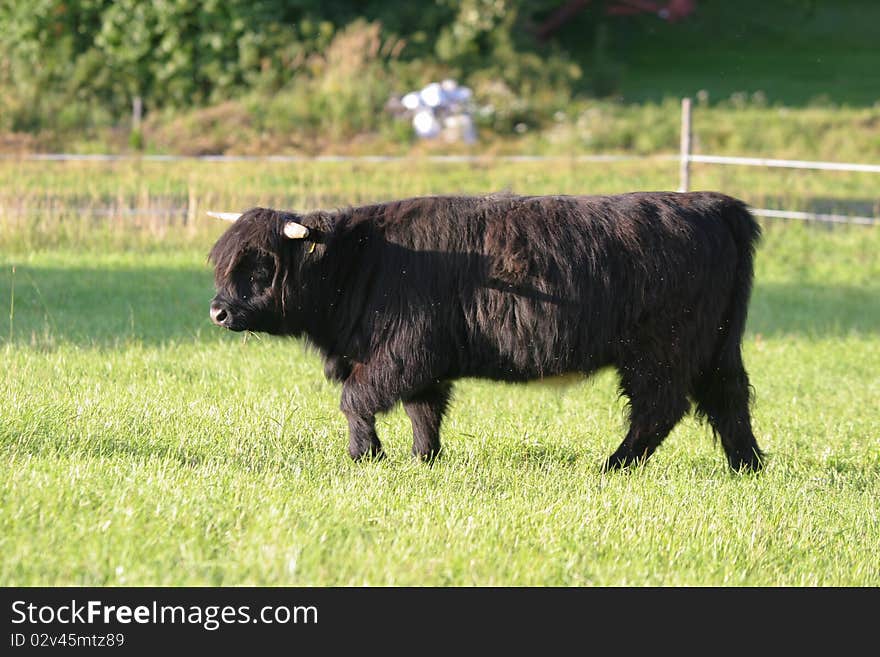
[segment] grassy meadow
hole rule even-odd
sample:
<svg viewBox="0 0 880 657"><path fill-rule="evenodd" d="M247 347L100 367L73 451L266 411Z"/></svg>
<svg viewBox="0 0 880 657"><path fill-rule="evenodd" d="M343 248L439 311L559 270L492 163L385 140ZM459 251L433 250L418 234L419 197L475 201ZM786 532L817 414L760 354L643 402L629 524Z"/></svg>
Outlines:
<svg viewBox="0 0 880 657"><path fill-rule="evenodd" d="M611 372L563 387L460 381L444 429L445 457L431 469L409 460L410 422L399 408L376 423L390 457L382 463L353 464L346 454L345 421L337 409L339 389L324 380L318 357L297 341L225 333L211 326L206 314L213 287L205 255L223 227L204 218L204 209L237 210L255 203L309 209L433 192L599 193L676 187L676 164L662 161L585 164L562 160L552 163L429 164L417 161L401 163L0 163L0 585L880 585L880 267L880 228L766 222L744 354L755 390L754 430L770 461L761 476L734 476L709 430L690 417L681 423L645 468L602 475L599 465L623 438L624 410ZM696 167L695 187L721 189L765 207L871 212L876 200L876 176Z"/></svg>

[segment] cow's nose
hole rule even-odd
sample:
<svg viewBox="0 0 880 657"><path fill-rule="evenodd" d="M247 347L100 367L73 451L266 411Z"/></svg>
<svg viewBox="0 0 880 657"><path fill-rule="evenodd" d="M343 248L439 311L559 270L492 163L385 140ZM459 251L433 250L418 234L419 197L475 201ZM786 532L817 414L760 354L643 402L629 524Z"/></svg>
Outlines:
<svg viewBox="0 0 880 657"><path fill-rule="evenodd" d="M210 316L212 321L219 326L223 326L225 321L228 319L228 314L226 309L215 302L211 304L210 311Z"/></svg>

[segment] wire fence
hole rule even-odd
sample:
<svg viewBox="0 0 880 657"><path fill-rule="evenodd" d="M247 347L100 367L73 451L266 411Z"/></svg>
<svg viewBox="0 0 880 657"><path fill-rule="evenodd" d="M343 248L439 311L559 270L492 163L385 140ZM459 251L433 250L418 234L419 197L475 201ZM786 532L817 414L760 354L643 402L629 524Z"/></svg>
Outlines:
<svg viewBox="0 0 880 657"><path fill-rule="evenodd" d="M0 160L43 161L121 162L128 161L165 162L198 161L203 162L258 162L299 163L318 162L389 163L414 161L440 163L541 162L604 163L646 161L669 162L677 161L679 165L679 191L688 191L691 187L691 163L700 164L868 173L880 173L880 164L797 160L704 154L692 154L693 137L691 99L685 97L682 101L680 153L676 155L665 154L647 155L602 154L554 155L477 155L471 154L406 156L384 155L324 155L316 156L294 155L203 155L199 156L148 154L133 155L123 154L88 154L54 153L0 154ZM837 224L880 225L880 217L821 213L762 208L752 208L753 214L763 217Z"/></svg>
<svg viewBox="0 0 880 657"><path fill-rule="evenodd" d="M880 173L880 164L852 163L727 156L692 154L693 133L692 124L691 99L683 98L681 108L681 132L679 162L680 178L679 191L686 191L690 190L690 164L694 163L812 170L872 173ZM819 213L761 208L752 208L753 214L763 217L799 220L835 224L845 224L872 225L880 223L880 218L874 217Z"/></svg>

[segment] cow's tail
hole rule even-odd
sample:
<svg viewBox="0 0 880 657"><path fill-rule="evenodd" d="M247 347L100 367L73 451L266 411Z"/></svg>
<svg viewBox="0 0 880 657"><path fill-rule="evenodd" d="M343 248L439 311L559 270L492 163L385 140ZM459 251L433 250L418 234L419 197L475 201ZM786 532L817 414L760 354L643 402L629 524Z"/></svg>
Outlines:
<svg viewBox="0 0 880 657"><path fill-rule="evenodd" d="M698 414L708 419L716 436L720 437L730 465L736 471L761 469L764 458L752 432L749 408L753 393L742 359L741 350L753 280L753 265L755 248L760 237L760 228L746 206L740 201L729 199L723 204L722 216L735 241L737 257L733 285L710 363L704 370L693 391Z"/></svg>
<svg viewBox="0 0 880 657"><path fill-rule="evenodd" d="M729 371L738 367L741 362L741 345L744 334L753 281L755 250L761 235L760 226L743 202L735 199L730 199L724 206L722 212L723 219L732 234L736 246L737 258L733 287L723 321L720 339L716 345L713 365L716 370Z"/></svg>

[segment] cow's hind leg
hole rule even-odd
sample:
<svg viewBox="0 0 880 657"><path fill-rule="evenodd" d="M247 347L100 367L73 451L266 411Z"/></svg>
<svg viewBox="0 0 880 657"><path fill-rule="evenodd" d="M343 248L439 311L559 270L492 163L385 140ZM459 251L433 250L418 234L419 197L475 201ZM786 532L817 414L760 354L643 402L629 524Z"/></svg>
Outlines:
<svg viewBox="0 0 880 657"><path fill-rule="evenodd" d="M606 461L604 470L612 470L643 462L649 458L689 409L689 405L685 388L671 374L672 370L655 368L640 371L635 368L620 367L621 389L629 399L629 425L628 433L619 447Z"/></svg>
<svg viewBox="0 0 880 657"><path fill-rule="evenodd" d="M414 457L424 461L431 462L439 455L441 447L440 438L440 428L443 415L448 405L452 388L451 384L444 382L428 387L404 399L403 406L412 423L413 435L413 443L412 452Z"/></svg>
<svg viewBox="0 0 880 657"><path fill-rule="evenodd" d="M750 388L747 374L743 366L740 353L737 349L734 355L720 367L711 369L696 382L692 393L697 405L698 414L706 417L719 437L731 468L736 471L759 471L763 463L763 454L758 445L752 431L749 408Z"/></svg>

